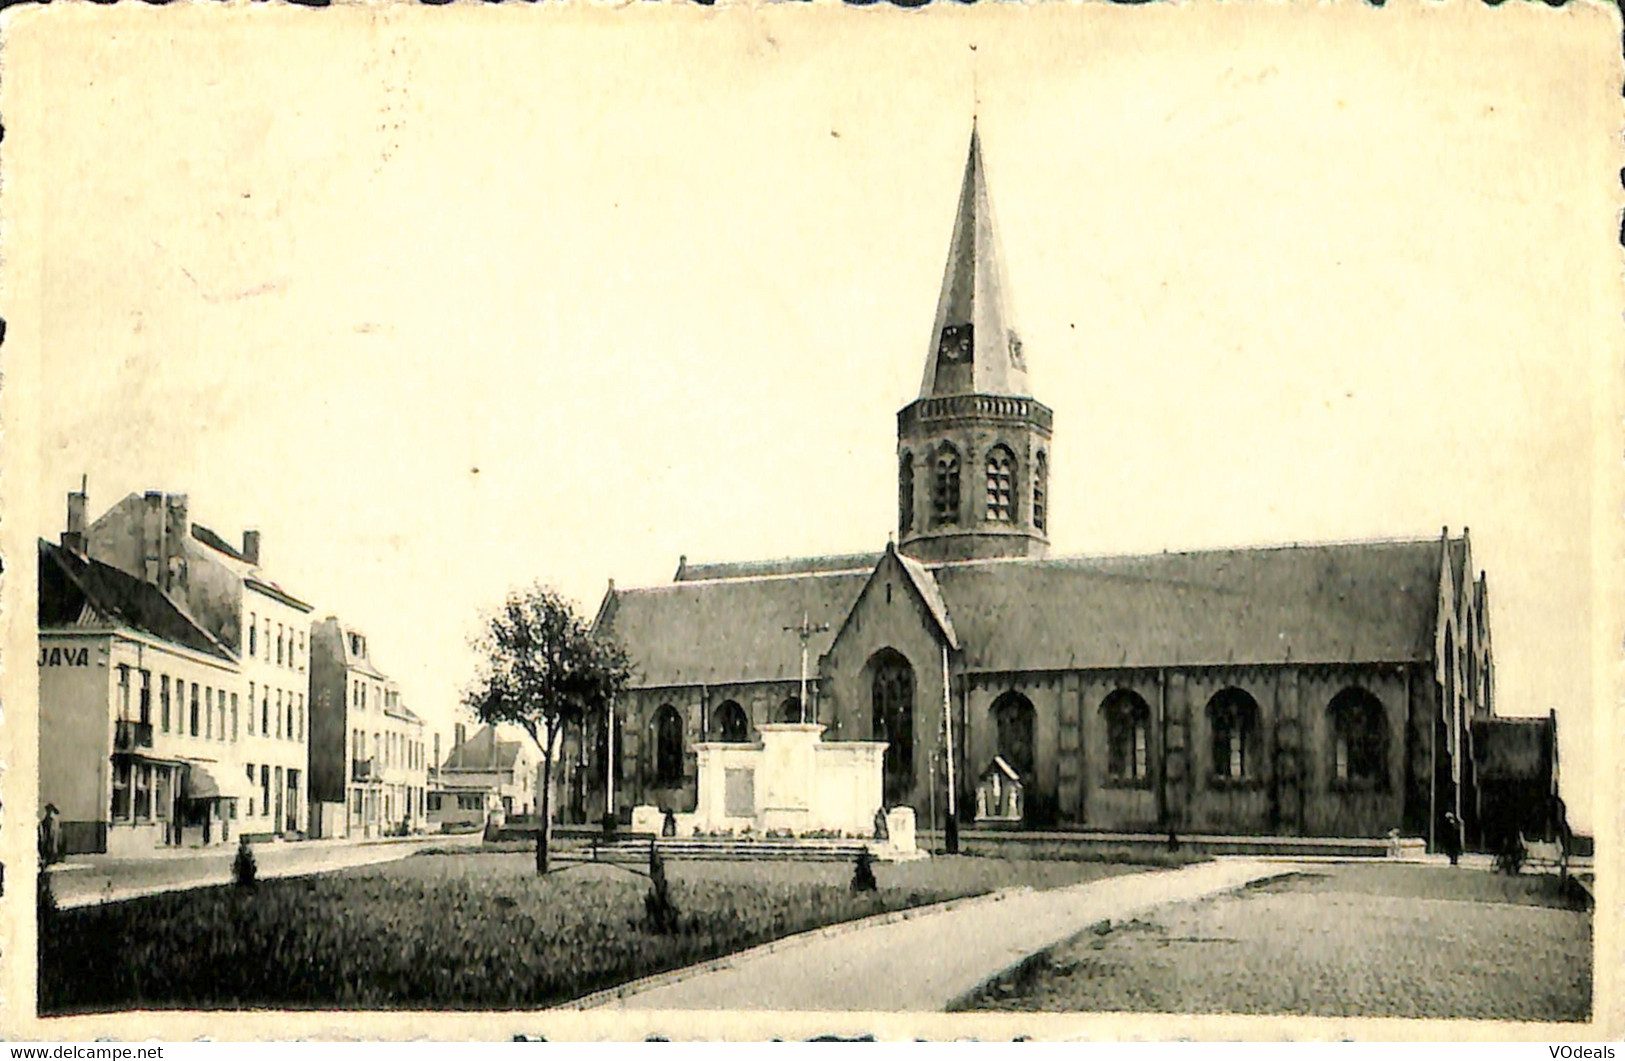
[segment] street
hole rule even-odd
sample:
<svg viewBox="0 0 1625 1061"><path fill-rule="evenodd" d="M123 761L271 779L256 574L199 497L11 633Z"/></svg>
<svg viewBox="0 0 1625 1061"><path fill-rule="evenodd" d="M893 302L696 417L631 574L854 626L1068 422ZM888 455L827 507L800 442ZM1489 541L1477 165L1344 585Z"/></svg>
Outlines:
<svg viewBox="0 0 1625 1061"><path fill-rule="evenodd" d="M112 858L100 855L74 855L51 868L51 883L59 907L68 908L133 898L173 890L230 883L236 850L235 845L207 851L163 852L148 858ZM259 878L298 876L396 860L429 847L479 846L480 833L365 841L335 840L253 844Z"/></svg>

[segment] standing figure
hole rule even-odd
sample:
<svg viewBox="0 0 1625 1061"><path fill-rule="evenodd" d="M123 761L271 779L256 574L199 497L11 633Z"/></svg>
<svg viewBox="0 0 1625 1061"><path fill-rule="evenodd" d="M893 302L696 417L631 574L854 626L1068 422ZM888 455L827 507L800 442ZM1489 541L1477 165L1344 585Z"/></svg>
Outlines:
<svg viewBox="0 0 1625 1061"><path fill-rule="evenodd" d="M57 820L58 810L53 804L47 803L44 809L44 814L38 828L38 844L41 866L51 865L59 860L61 851L60 838L60 828Z"/></svg>
<svg viewBox="0 0 1625 1061"><path fill-rule="evenodd" d="M1459 820L1453 812L1446 812L1444 819L1446 834L1444 838L1445 850L1452 866L1458 865L1462 847Z"/></svg>

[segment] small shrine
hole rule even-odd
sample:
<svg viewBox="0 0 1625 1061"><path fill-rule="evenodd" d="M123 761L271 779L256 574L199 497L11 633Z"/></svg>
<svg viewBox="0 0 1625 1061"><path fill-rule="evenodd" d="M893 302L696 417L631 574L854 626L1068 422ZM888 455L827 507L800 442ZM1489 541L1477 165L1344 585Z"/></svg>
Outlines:
<svg viewBox="0 0 1625 1061"><path fill-rule="evenodd" d="M1000 756L995 756L979 778L976 799L976 820L981 821L1020 822L1024 813L1024 786L1018 773Z"/></svg>

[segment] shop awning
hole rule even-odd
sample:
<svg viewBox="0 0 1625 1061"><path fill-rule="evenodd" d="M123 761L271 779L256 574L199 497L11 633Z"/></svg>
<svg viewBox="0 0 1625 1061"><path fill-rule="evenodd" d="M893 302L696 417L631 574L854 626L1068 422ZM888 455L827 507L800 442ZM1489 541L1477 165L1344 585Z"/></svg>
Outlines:
<svg viewBox="0 0 1625 1061"><path fill-rule="evenodd" d="M194 800L229 798L236 799L235 794L223 792L214 775L206 768L193 762L188 768L183 788L184 798Z"/></svg>

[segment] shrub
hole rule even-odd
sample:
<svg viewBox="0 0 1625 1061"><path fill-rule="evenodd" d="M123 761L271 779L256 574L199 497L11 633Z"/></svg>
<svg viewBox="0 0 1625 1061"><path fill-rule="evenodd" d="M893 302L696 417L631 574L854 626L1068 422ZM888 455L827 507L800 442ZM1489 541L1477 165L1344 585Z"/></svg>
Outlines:
<svg viewBox="0 0 1625 1061"><path fill-rule="evenodd" d="M255 888L257 879L257 866L247 835L241 835L236 855L233 862L233 881L238 888Z"/></svg>
<svg viewBox="0 0 1625 1061"><path fill-rule="evenodd" d="M871 855L867 847L860 850L856 858L853 877L850 886L850 890L855 893L877 891L878 885L873 870Z"/></svg>
<svg viewBox="0 0 1625 1061"><path fill-rule="evenodd" d="M672 935L678 931L679 913L671 897L663 860L657 848L651 845L649 872L651 887L645 898L645 913L649 929L658 935Z"/></svg>

